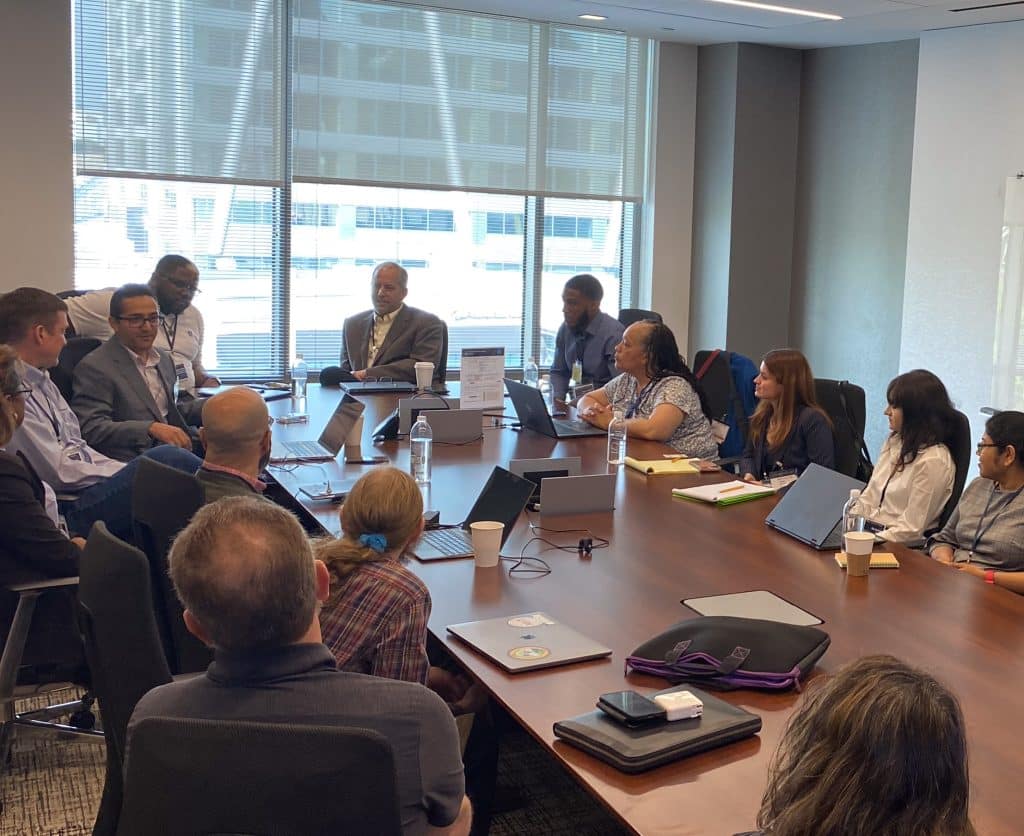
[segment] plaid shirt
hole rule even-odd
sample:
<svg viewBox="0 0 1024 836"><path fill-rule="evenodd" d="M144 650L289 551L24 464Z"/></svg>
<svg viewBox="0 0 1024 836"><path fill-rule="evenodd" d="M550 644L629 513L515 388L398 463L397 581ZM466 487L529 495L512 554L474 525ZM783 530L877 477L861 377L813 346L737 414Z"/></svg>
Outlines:
<svg viewBox="0 0 1024 836"><path fill-rule="evenodd" d="M429 668L426 647L427 624L431 609L430 595L422 581L396 560L360 564L345 580L340 597L332 604L325 605L320 615L323 640L335 656L340 670L426 684Z"/></svg>

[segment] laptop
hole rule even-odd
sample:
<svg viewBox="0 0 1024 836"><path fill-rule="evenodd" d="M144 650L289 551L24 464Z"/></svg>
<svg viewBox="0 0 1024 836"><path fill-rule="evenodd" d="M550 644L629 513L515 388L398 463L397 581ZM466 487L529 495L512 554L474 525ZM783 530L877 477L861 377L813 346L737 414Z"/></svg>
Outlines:
<svg viewBox="0 0 1024 836"><path fill-rule="evenodd" d="M506 378L504 381L515 411L521 425L550 437L559 439L606 435L606 431L580 420L553 419L549 413L542 394L539 389Z"/></svg>
<svg viewBox="0 0 1024 836"><path fill-rule="evenodd" d="M333 461L341 450L349 434L365 408L364 404L346 393L342 397L335 410L317 441L280 441L279 446L285 450L285 455L272 455L270 460L272 464L303 462Z"/></svg>
<svg viewBox="0 0 1024 836"><path fill-rule="evenodd" d="M842 550L842 511L852 489L864 489L865 483L812 462L791 486L765 520L767 525L819 550Z"/></svg>
<svg viewBox="0 0 1024 836"><path fill-rule="evenodd" d="M509 461L509 471L530 480L535 486L529 502L539 502L542 480L553 477L567 477L580 475L581 469L581 457L553 457L549 458L515 459Z"/></svg>
<svg viewBox="0 0 1024 836"><path fill-rule="evenodd" d="M341 382L340 387L347 392L354 395L359 394L396 394L413 393L418 390L414 383L402 381L387 381L366 380L362 381Z"/></svg>
<svg viewBox="0 0 1024 836"><path fill-rule="evenodd" d="M500 467L495 467L464 522L458 528L426 530L411 550L414 557L423 562L470 557L474 555L469 529L470 524L475 521L494 520L504 524L501 541L503 547L533 491L534 484Z"/></svg>
<svg viewBox="0 0 1024 836"><path fill-rule="evenodd" d="M513 673L568 664L610 656L611 650L542 612L533 612L519 615L449 625L446 629L455 636L489 658L505 671Z"/></svg>
<svg viewBox="0 0 1024 836"><path fill-rule="evenodd" d="M466 444L481 439L483 435L483 409L443 409L431 411L427 419L432 431L434 443L445 444Z"/></svg>
<svg viewBox="0 0 1024 836"><path fill-rule="evenodd" d="M613 511L617 477L615 473L580 476L556 477L543 479L541 485L539 510L542 515L566 515Z"/></svg>
<svg viewBox="0 0 1024 836"><path fill-rule="evenodd" d="M458 409L460 405L459 398L444 398L429 394L425 394L418 397L400 399L398 406L399 423L398 430L398 435L407 435L421 410L433 410ZM432 420L428 415L428 421Z"/></svg>

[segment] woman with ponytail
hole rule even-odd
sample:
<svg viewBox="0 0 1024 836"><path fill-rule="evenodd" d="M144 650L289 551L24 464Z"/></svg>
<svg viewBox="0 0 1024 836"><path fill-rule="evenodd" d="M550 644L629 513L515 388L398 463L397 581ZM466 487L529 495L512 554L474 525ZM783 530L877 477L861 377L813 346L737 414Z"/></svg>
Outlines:
<svg viewBox="0 0 1024 836"><path fill-rule="evenodd" d="M340 511L342 534L338 540L321 540L314 545L315 555L327 565L331 579L331 593L320 614L322 637L337 659L338 669L427 684L430 667L426 649L427 623L431 608L430 594L422 581L402 564L406 549L420 536L423 526L421 493L409 474L389 466L370 472L356 482Z"/></svg>

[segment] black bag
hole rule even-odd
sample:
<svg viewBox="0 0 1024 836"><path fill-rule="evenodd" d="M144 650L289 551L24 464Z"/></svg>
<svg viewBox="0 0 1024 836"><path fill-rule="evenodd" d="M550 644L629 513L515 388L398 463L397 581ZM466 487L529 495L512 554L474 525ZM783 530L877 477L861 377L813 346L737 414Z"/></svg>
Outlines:
<svg viewBox="0 0 1024 836"><path fill-rule="evenodd" d="M636 648L626 661L627 669L662 677L672 682L695 682L725 690L744 688L771 690L800 689L800 683L826 651L830 643L828 634L814 627L793 625L763 620L724 616L705 616L679 623Z"/></svg>

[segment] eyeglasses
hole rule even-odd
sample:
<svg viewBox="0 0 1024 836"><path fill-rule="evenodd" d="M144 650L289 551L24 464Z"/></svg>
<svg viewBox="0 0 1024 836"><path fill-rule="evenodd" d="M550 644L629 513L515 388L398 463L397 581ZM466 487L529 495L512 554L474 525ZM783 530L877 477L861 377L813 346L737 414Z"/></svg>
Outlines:
<svg viewBox="0 0 1024 836"><path fill-rule="evenodd" d="M275 422L275 420L273 416L268 416L268 427L273 425Z"/></svg>
<svg viewBox="0 0 1024 836"><path fill-rule="evenodd" d="M198 282L191 282L166 273L162 273L158 274L179 290L195 295L201 293L201 291L198 286Z"/></svg>
<svg viewBox="0 0 1024 836"><path fill-rule="evenodd" d="M12 392L4 393L7 398L12 399L21 396L28 397L33 392L32 388L26 385L22 385Z"/></svg>
<svg viewBox="0 0 1024 836"><path fill-rule="evenodd" d="M986 448L1000 448L1003 446L995 443L989 443L979 442L976 446L976 453L981 454L982 450Z"/></svg>
<svg viewBox="0 0 1024 836"><path fill-rule="evenodd" d="M134 315L126 317L120 316L116 317L119 321L124 322L130 327L136 329L140 329L145 325L157 326L164 323L164 316L160 314L153 314L149 316Z"/></svg>

